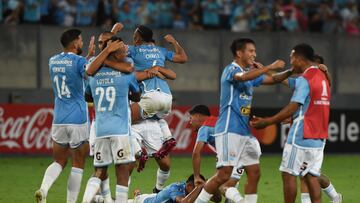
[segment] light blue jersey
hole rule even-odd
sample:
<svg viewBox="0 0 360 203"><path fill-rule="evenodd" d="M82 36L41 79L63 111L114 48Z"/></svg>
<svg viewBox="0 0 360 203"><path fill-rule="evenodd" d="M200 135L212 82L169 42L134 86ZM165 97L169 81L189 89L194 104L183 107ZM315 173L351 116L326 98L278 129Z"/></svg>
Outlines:
<svg viewBox="0 0 360 203"><path fill-rule="evenodd" d="M89 84L94 101L95 111L95 121L96 137L100 138L116 136L129 136L130 121L131 123L129 102L128 97L129 91L136 93L140 91L134 74L125 74L107 67L102 67L94 76L89 78Z"/></svg>
<svg viewBox="0 0 360 203"><path fill-rule="evenodd" d="M197 136L196 142L203 142L210 145L215 148L215 136L214 138L215 129L214 127L206 126L201 126L198 131Z"/></svg>
<svg viewBox="0 0 360 203"><path fill-rule="evenodd" d="M129 46L128 52L128 56L132 58L134 62L134 66L136 71L143 71L150 68L154 66L158 66L165 67L165 60L173 61L174 52L169 51L165 48L152 45L141 45L139 46ZM163 92L167 94L171 94L170 89L166 81L157 77L156 77L142 81L141 87L142 93L153 91L159 91Z"/></svg>
<svg viewBox="0 0 360 203"><path fill-rule="evenodd" d="M38 22L40 21L41 13L41 6L39 1L37 0L25 0L24 3L24 21L31 22Z"/></svg>
<svg viewBox="0 0 360 203"><path fill-rule="evenodd" d="M49 71L55 99L53 124L82 124L87 123L88 119L88 111L87 104L84 99L85 79L85 66L87 62L85 58L70 52L65 54L64 52L54 56L50 58L49 63Z"/></svg>
<svg viewBox="0 0 360 203"><path fill-rule="evenodd" d="M303 117L305 112L306 112L309 105L310 99L310 89L309 85L307 81L304 77L301 76L296 79L295 84L295 89L293 95L291 99L291 102L295 102L300 104L299 108L293 116L293 123L290 129L287 141L288 144L293 144L301 147L312 148L323 148L326 142L322 139L304 139L303 132L303 126L304 122Z"/></svg>
<svg viewBox="0 0 360 203"><path fill-rule="evenodd" d="M244 136L250 136L251 134L249 126L249 117L250 113L253 94L253 87L261 85L264 79L264 75L259 76L253 80L243 82L234 80L234 74L241 72L245 72L237 63L233 62L226 67L222 73L221 82L220 109L220 114L217 122L215 128L215 134L219 135L227 133L233 133L238 134Z"/></svg>
<svg viewBox="0 0 360 203"><path fill-rule="evenodd" d="M166 187L155 196L153 197L149 197L144 200L144 203L175 203L176 201L176 197L181 196L185 197L185 189L186 183L184 182L175 183L171 184Z"/></svg>

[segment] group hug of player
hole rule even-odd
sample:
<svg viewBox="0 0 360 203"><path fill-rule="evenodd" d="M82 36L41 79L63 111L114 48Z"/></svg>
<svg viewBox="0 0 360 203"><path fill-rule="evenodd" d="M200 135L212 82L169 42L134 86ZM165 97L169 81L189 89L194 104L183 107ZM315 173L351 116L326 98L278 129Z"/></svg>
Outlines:
<svg viewBox="0 0 360 203"><path fill-rule="evenodd" d="M91 37L87 57L81 57L83 43L80 29L70 29L62 33L60 40L64 51L50 58L49 69L55 99L54 116L51 133L53 144L53 154L54 162L46 169L40 189L35 192L36 201L44 203L50 188L66 165L68 158L72 158L72 168L68 179L67 192L67 203L76 202L80 189L85 160L89 152L94 158L94 172L92 177L88 180L82 202L114 202L118 203L131 202L157 203L170 202L220 202L222 194L227 201L257 203L257 187L260 177L260 169L259 162L261 151L258 140L250 134L250 127L263 128L290 118L291 126L280 169L283 176L285 202L295 202L296 194L296 176L303 176L302 191L310 191L302 193L302 202L321 202L320 185L334 202L341 202L342 198L336 191L328 179L320 173L328 125L330 101L330 76L323 62L317 62L313 49L308 44L300 44L294 47L290 55L292 68L279 73L274 71L286 65L281 59L267 66L255 62L256 52L254 40L243 38L234 40L230 48L235 60L224 69L221 79L220 106L219 118L211 117L209 109L204 105L197 105L190 110L191 123L198 132L197 140L193 154L193 174L184 182L173 183L164 188L165 182L170 177L170 163L169 152L175 147L176 143L164 118L170 113L172 104L172 94L166 80L176 80L176 73L164 65L166 60L176 63L185 63L188 59L186 53L173 36L167 35L163 38L172 45L175 51L170 51L155 44L152 30L144 26L138 26L133 35L133 45L127 45L116 35L124 26L120 23L116 23L111 31L102 32L98 38L99 55L95 56L95 38ZM266 118L254 117L249 120L254 86L282 83L295 90L290 103L276 115ZM156 184L152 194L142 194L137 191L134 199L128 200L128 188L131 181L130 176L137 163L137 172L143 171L148 157L154 157L158 165ZM200 173L201 151L205 144L213 146L217 155L216 174L207 181ZM115 201L111 196L107 167L115 163L116 179ZM237 188L238 182L244 171L248 178L244 188L245 198L240 194ZM89 132L89 116L87 102L94 102L95 115Z"/></svg>

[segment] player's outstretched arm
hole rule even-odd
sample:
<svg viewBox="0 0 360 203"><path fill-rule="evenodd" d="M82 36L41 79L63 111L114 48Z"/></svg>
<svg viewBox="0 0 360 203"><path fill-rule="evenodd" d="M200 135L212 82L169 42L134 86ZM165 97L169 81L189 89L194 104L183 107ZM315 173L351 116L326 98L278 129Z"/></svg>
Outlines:
<svg viewBox="0 0 360 203"><path fill-rule="evenodd" d="M290 102L287 106L283 108L280 112L275 115L271 117L263 118L254 116L251 120L249 125L257 129L261 129L273 124L279 123L284 120L288 118L294 114L298 108L300 104L296 102Z"/></svg>
<svg viewBox="0 0 360 203"><path fill-rule="evenodd" d="M121 22L118 22L114 24L111 30L111 34L112 33L115 35L122 30L124 26Z"/></svg>
<svg viewBox="0 0 360 203"><path fill-rule="evenodd" d="M181 197L183 196L176 197L176 203L191 203L195 202L196 199L200 193L204 185L202 184L203 185L197 186L185 197Z"/></svg>
<svg viewBox="0 0 360 203"><path fill-rule="evenodd" d="M254 65L257 68L247 72L239 72L234 75L234 80L243 82L255 79L256 78L263 74L264 74L272 70L283 68L283 64L281 60L278 60L273 63L265 67L259 63L255 62Z"/></svg>
<svg viewBox="0 0 360 203"><path fill-rule="evenodd" d="M158 72L162 74L164 76L166 77L164 78L171 80L175 80L177 76L175 72L173 70L157 66L158 68Z"/></svg>
<svg viewBox="0 0 360 203"><path fill-rule="evenodd" d="M110 41L112 42L108 42L107 47L94 59L91 63L87 65L86 70L86 74L91 76L92 75L100 68L109 54L121 48L123 48L124 45L123 42L117 41Z"/></svg>
<svg viewBox="0 0 360 203"><path fill-rule="evenodd" d="M270 85L280 83L284 84L285 86L289 86L289 84L287 78L291 76L293 73L293 69L289 69L278 73L273 72L267 75L266 76L264 80L263 79L263 84L268 85Z"/></svg>
<svg viewBox="0 0 360 203"><path fill-rule="evenodd" d="M188 61L188 57L185 51L172 35L169 34L165 36L164 39L171 44L172 44L175 50L175 53L173 57L173 62L178 63L184 63Z"/></svg>
<svg viewBox="0 0 360 203"><path fill-rule="evenodd" d="M206 143L202 142L199 142L198 140L195 145L193 150L192 157L193 172L194 176L194 180L195 186L197 186L202 184L205 182L201 179L200 175L201 163L201 152Z"/></svg>
<svg viewBox="0 0 360 203"><path fill-rule="evenodd" d="M329 86L331 86L332 82L332 78L330 73L329 72L327 66L323 64L319 64L319 69L324 72L325 75L329 83Z"/></svg>
<svg viewBox="0 0 360 203"><path fill-rule="evenodd" d="M88 49L88 53L86 57L87 61L88 60L95 55L95 38L96 37L92 36L89 43Z"/></svg>
<svg viewBox="0 0 360 203"><path fill-rule="evenodd" d="M129 63L123 62L119 62L106 59L105 58L104 64L109 67L124 73L130 73L134 71L134 70L133 66Z"/></svg>

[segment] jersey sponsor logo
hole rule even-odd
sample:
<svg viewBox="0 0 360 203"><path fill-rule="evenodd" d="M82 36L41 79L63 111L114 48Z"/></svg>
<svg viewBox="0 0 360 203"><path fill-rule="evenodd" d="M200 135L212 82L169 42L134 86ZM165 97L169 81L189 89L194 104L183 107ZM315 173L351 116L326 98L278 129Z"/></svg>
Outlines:
<svg viewBox="0 0 360 203"><path fill-rule="evenodd" d="M72 60L59 60L54 59L50 60L50 65L55 65L53 64L58 65L63 65L72 66Z"/></svg>
<svg viewBox="0 0 360 203"><path fill-rule="evenodd" d="M252 98L253 97L244 93L241 93L239 96L240 99L247 100L251 100Z"/></svg>
<svg viewBox="0 0 360 203"><path fill-rule="evenodd" d="M242 115L249 116L251 111L251 107L249 106L245 106L247 107L241 107L241 111L240 109Z"/></svg>

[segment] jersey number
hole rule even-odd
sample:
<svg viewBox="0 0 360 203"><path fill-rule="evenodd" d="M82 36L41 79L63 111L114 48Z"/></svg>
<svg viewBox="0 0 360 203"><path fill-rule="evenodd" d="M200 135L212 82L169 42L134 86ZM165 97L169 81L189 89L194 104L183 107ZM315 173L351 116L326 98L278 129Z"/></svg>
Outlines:
<svg viewBox="0 0 360 203"><path fill-rule="evenodd" d="M57 91L57 95L60 99L64 96L66 96L66 98L70 98L71 94L67 85L66 84L66 78L65 74L61 79L59 79L58 75L55 75L54 80L56 87ZM61 82L61 87L60 85ZM58 80L62 80L60 81Z"/></svg>
<svg viewBox="0 0 360 203"><path fill-rule="evenodd" d="M320 96L324 97L327 97L328 96L327 89L326 81L324 80L322 80L322 89L323 87L322 91L322 95Z"/></svg>
<svg viewBox="0 0 360 203"><path fill-rule="evenodd" d="M101 87L97 87L95 90L95 95L99 95L98 106L97 104L97 109L99 112L103 112L107 110L108 111L112 111L114 103L115 103L116 93L115 88L112 86L110 86L106 88ZM105 99L109 102L109 104L108 108L102 106L102 102L104 98L104 94L105 95Z"/></svg>

